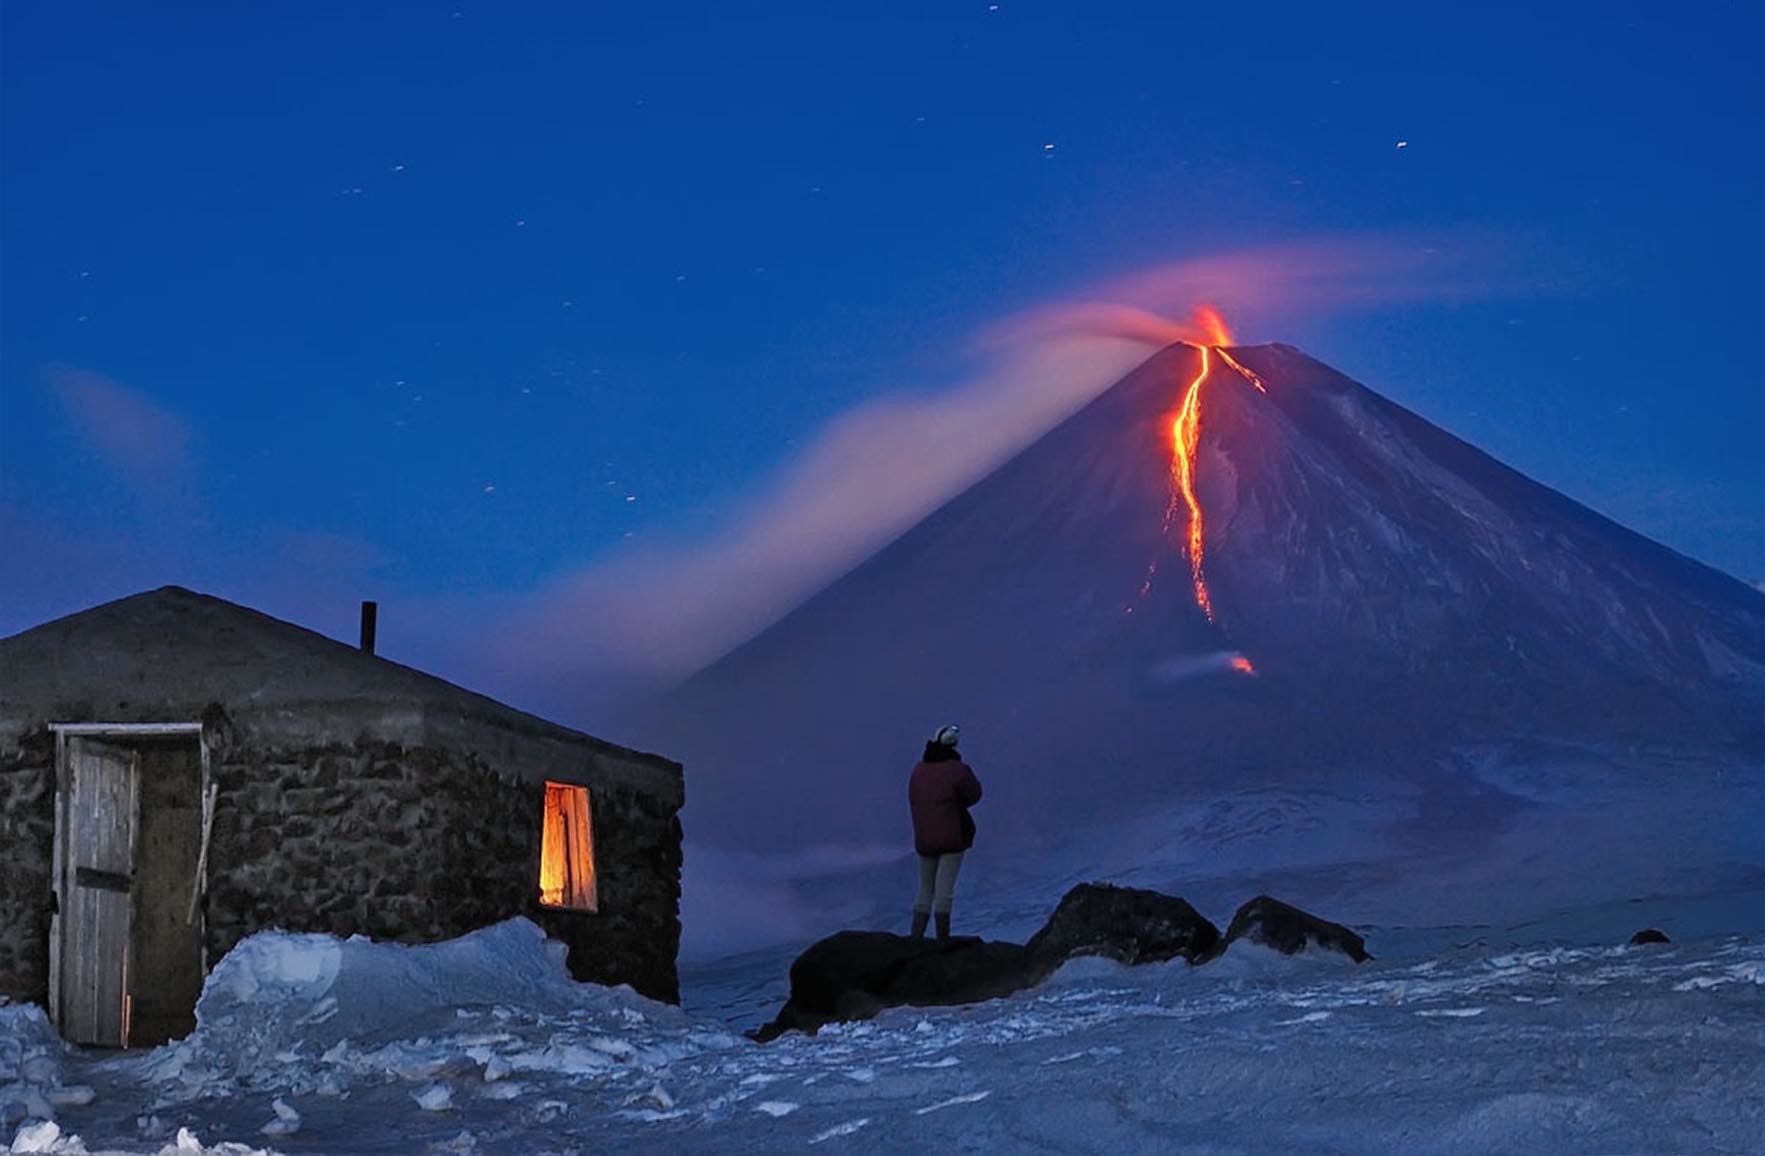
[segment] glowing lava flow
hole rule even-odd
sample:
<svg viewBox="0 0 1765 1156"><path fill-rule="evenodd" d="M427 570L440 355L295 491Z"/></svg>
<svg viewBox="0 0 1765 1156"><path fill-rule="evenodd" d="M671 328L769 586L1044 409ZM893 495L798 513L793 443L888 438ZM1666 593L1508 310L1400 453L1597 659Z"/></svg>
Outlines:
<svg viewBox="0 0 1765 1156"><path fill-rule="evenodd" d="M1172 492L1165 516L1163 532L1168 534L1175 519L1180 500L1189 511L1187 550L1195 601L1210 622L1217 622L1204 572L1204 512L1196 490L1197 457L1200 443L1202 388L1212 368L1212 357L1216 354L1237 374L1261 393L1268 393L1264 381L1226 352L1233 336L1217 309L1204 304L1197 309L1191 322L1203 338L1194 344L1200 356L1199 372L1189 384L1172 425ZM1249 660L1240 655L1233 658L1231 668L1245 674L1256 673ZM1156 561L1150 565L1140 593L1143 597L1150 589L1157 567Z"/></svg>
<svg viewBox="0 0 1765 1156"><path fill-rule="evenodd" d="M1235 371L1259 391L1266 394L1267 390L1265 385L1258 375L1243 366L1222 347L1216 347L1215 352Z"/></svg>
<svg viewBox="0 0 1765 1156"><path fill-rule="evenodd" d="M1201 387L1210 370L1210 347L1200 346L1200 371L1190 384L1172 428L1173 444L1173 480L1189 510L1188 553L1196 602L1211 623L1215 617L1202 568L1203 550L1203 511L1195 491L1195 460L1200 438L1200 407ZM1177 496L1174 492L1166 518L1167 532L1174 512Z"/></svg>

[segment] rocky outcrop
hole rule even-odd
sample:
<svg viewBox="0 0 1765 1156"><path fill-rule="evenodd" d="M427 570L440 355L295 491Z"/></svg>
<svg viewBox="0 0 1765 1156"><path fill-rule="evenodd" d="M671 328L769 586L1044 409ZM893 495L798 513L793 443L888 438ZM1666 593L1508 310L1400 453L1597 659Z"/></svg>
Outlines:
<svg viewBox="0 0 1765 1156"><path fill-rule="evenodd" d="M935 941L881 932L844 931L813 944L791 965L791 996L776 1018L752 1035L763 1043L791 1030L813 1033L828 1022L869 1018L887 1007L965 1004L1004 996L1042 982L1070 958L1099 955L1131 966L1180 959L1198 965L1217 957L1234 938L1245 938L1291 954L1310 944L1344 953L1359 962L1369 958L1359 935L1263 895L1241 908L1226 936L1183 899L1152 891L1092 883L1076 886L1064 896L1045 925L1024 945L966 937Z"/></svg>
<svg viewBox="0 0 1765 1156"><path fill-rule="evenodd" d="M1668 944L1672 941L1660 930L1653 928L1641 929L1633 935L1629 941L1630 946L1658 944Z"/></svg>
<svg viewBox="0 0 1765 1156"><path fill-rule="evenodd" d="M1324 920L1266 895L1261 895L1240 906L1228 928L1222 948L1242 938L1291 956L1311 947L1340 952L1359 964L1373 958L1366 952L1363 938L1345 926Z"/></svg>
<svg viewBox="0 0 1765 1156"><path fill-rule="evenodd" d="M1220 931L1183 899L1148 890L1091 883L1074 886L1062 899L1046 924L1027 942L1028 951L1058 963L1080 955L1100 955L1128 965L1160 962L1180 957L1191 963L1203 962L1219 951Z"/></svg>
<svg viewBox="0 0 1765 1156"><path fill-rule="evenodd" d="M970 1003L1003 996L1041 982L1059 963L1017 944L962 936L943 940L906 937L884 932L843 931L818 942L805 951L790 967L791 997L775 1019L753 1035L763 1042L791 1030L812 1033L828 1022L869 1018L890 1006L937 1006Z"/></svg>

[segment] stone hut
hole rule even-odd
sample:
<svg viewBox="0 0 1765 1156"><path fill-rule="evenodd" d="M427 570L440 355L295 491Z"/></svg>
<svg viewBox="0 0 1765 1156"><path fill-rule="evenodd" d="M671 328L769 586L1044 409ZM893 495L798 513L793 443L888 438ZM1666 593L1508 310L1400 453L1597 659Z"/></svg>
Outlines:
<svg viewBox="0 0 1765 1156"><path fill-rule="evenodd" d="M75 613L0 641L0 995L44 1003L69 1040L127 1047L185 1035L207 968L244 937L267 927L423 943L524 914L567 945L569 970L580 980L629 985L654 998L675 1001L683 779L680 765L543 721L425 674L238 605L171 586Z"/></svg>

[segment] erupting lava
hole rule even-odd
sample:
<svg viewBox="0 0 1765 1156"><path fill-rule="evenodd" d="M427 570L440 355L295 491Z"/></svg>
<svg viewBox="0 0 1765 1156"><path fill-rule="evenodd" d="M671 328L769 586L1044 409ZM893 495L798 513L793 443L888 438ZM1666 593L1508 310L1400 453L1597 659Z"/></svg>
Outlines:
<svg viewBox="0 0 1765 1156"><path fill-rule="evenodd" d="M1164 532L1169 533L1180 500L1189 510L1187 549L1195 601L1210 622L1217 621L1204 574L1204 512L1195 488L1197 455L1200 443L1202 387L1212 370L1212 357L1216 354L1238 375L1260 392L1268 392L1262 380L1230 355L1226 348L1234 338L1217 308L1204 304L1197 308L1190 323L1203 339L1194 343L1200 355L1199 372L1189 384L1172 425L1172 493L1165 517ZM1232 667L1248 674L1253 672L1248 659L1235 660ZM1156 570L1156 561L1149 569L1140 594L1147 593Z"/></svg>
<svg viewBox="0 0 1765 1156"><path fill-rule="evenodd" d="M1195 310L1189 323L1192 328L1198 331L1201 339L1190 343L1205 347L1218 348L1232 344L1233 337L1219 310L1211 304L1201 304Z"/></svg>
<svg viewBox="0 0 1765 1156"><path fill-rule="evenodd" d="M1203 547L1203 511L1194 488L1195 460L1200 434L1200 392L1210 368L1210 347L1200 346L1200 370L1187 389L1179 412L1173 424L1173 480L1190 512L1187 549L1196 601L1210 622L1216 620L1202 569ZM1167 531L1177 503L1174 493L1166 518Z"/></svg>
<svg viewBox="0 0 1765 1156"><path fill-rule="evenodd" d="M1236 360L1222 347L1216 347L1215 352L1237 373L1252 385L1260 392L1267 394L1266 387L1262 380L1253 372L1247 369Z"/></svg>

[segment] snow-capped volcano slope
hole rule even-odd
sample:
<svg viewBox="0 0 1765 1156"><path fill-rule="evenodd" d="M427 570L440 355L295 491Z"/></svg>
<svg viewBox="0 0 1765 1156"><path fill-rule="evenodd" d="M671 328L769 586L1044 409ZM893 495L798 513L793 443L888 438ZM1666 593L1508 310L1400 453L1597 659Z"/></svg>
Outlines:
<svg viewBox="0 0 1765 1156"><path fill-rule="evenodd" d="M1373 796L1401 785L1461 811L1500 803L1444 768L1465 743L1753 753L1765 747L1765 597L1743 584L1632 533L1515 471L1288 346L1213 351L1200 390L1192 493L1203 514L1202 576L1214 617L1201 608L1187 551L1190 516L1174 455L1173 422L1203 362L1195 346L1163 350L1083 410L758 637L693 678L664 705L648 738L694 768L690 834L698 840L770 849L899 835L902 777L922 737L941 721L960 721L970 756L997 791L978 813L990 836L1041 842L1052 828L1176 797L1312 782ZM1256 673L1233 668L1240 653Z"/></svg>

